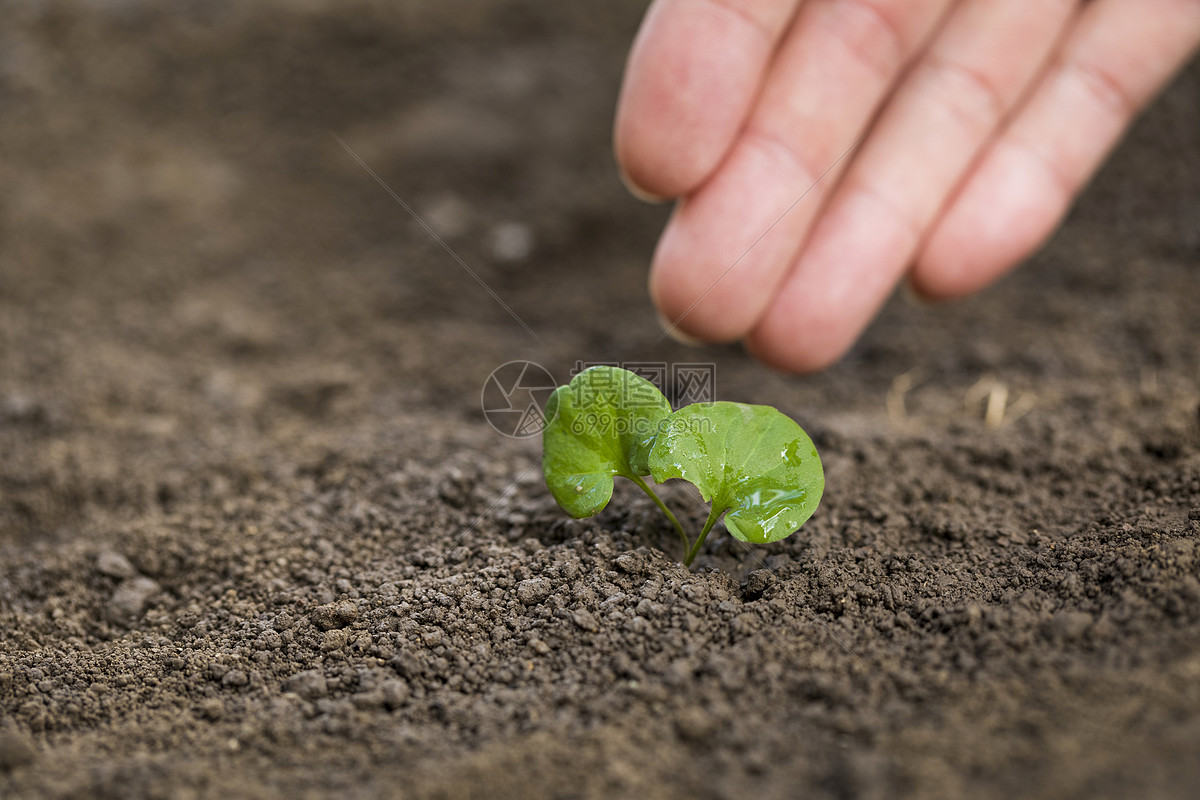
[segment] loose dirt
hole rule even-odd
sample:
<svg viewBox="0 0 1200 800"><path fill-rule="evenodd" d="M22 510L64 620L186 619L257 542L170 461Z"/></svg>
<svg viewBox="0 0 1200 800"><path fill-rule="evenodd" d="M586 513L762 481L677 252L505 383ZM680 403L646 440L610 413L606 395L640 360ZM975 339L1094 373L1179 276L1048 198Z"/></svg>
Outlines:
<svg viewBox="0 0 1200 800"><path fill-rule="evenodd" d="M165 11L139 1L15 3L0 33L0 742L0 797L9 798L1195 797L1200 785L1200 76L1192 68L1141 123L1048 249L1002 285L966 302L927 308L897 297L843 365L810 379L770 374L733 347L693 350L662 342L643 288L646 263L666 212L628 199L616 179L607 142L619 71L642 4L320 2L242 4L233 12L199 1ZM577 361L715 362L718 397L778 405L813 433L827 468L827 495L813 520L786 542L750 549L718 532L688 572L670 528L650 503L627 485L595 520L567 520L541 484L537 441L499 436L480 412L480 389L494 367L531 358L564 382ZM527 333L338 145L335 133L415 211L534 331ZM668 501L695 529L705 514L683 486L667 486Z"/></svg>

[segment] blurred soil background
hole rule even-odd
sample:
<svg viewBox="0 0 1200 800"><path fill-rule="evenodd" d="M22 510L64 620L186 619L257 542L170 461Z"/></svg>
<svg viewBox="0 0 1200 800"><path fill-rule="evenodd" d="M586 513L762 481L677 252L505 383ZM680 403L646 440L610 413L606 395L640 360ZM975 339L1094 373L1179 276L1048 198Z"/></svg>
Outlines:
<svg viewBox="0 0 1200 800"><path fill-rule="evenodd" d="M844 363L819 377L768 373L734 347L694 350L663 342L644 290L646 265L667 211L629 199L617 181L608 139L620 70L644 4L393 0L154 4L137 0L7 0L0 42L0 798L296 798L1196 797L1200 782L1200 74L1192 67L1139 124L1049 248L1015 276L972 300L929 308L896 299ZM565 382L577 361L714 361L720 398L778 405L812 432L828 469L826 498L813 520L789 541L751 549L714 534L692 573L680 567L673 533L646 499L625 488L597 519L568 521L541 485L538 442L499 436L480 413L480 387L498 364L531 358ZM524 331L373 179L334 137L340 137L530 325ZM681 486L666 495L694 527L704 514Z"/></svg>

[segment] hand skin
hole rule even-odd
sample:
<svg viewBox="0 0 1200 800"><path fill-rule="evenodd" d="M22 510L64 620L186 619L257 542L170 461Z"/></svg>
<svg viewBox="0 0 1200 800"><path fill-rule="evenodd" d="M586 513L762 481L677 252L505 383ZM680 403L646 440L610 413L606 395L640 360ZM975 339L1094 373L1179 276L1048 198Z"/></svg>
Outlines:
<svg viewBox="0 0 1200 800"><path fill-rule="evenodd" d="M650 293L673 334L718 342L744 339L751 353L769 365L801 373L822 369L843 356L903 277L923 296L936 299L965 295L989 284L1041 246L1135 116L1200 46L1200 0L654 0L631 51L616 115L615 150L624 177L633 192L647 198L679 198L653 258Z"/></svg>

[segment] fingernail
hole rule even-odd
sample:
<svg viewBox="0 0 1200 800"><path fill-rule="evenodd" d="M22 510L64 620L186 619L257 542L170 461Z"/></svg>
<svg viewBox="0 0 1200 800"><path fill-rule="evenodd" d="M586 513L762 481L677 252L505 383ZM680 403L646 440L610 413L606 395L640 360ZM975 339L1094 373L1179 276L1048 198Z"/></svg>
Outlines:
<svg viewBox="0 0 1200 800"><path fill-rule="evenodd" d="M636 198L644 202L651 204L661 204L667 201L669 198L653 194L637 186L628 176L623 169L619 169L618 172L620 180L627 190Z"/></svg>
<svg viewBox="0 0 1200 800"><path fill-rule="evenodd" d="M705 343L700 339L692 337L680 330L677 324L670 322L661 312L656 310L656 317L660 326L668 337L680 344L690 347L698 347Z"/></svg>

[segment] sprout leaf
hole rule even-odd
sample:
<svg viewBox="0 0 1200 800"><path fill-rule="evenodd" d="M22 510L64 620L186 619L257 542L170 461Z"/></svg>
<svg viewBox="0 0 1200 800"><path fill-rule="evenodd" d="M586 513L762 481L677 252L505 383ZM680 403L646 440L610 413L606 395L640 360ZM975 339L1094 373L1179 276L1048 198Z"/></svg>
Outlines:
<svg viewBox="0 0 1200 800"><path fill-rule="evenodd" d="M712 502L710 521L700 540L722 512L726 512L725 525L732 536L745 542L766 543L782 540L797 530L815 511L825 485L821 462L812 441L796 422L772 407L725 402L686 406L670 415L655 441L649 457L650 472L658 484L670 478L682 478L697 486L705 500Z"/></svg>
<svg viewBox="0 0 1200 800"><path fill-rule="evenodd" d="M547 484L558 505L574 518L590 517L604 508L612 497L614 476L628 477L649 493L641 477L649 474L648 457L660 425L671 413L670 404L654 385L634 373L613 366L595 366L578 373L568 385L557 388L547 403L546 416L549 421L543 432L544 471Z"/></svg>

